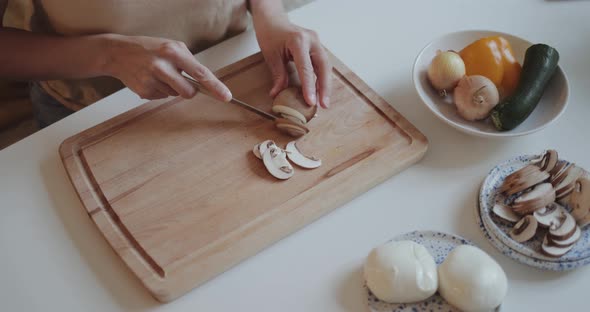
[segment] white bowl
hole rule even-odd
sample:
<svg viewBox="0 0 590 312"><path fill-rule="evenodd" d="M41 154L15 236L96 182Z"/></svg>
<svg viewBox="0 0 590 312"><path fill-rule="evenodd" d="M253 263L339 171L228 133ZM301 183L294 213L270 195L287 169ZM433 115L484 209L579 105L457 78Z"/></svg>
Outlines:
<svg viewBox="0 0 590 312"><path fill-rule="evenodd" d="M509 34L491 31L483 31L473 30L471 31L463 31L447 34L431 42L420 52L415 61L413 69L413 76L414 84L419 96L429 109L442 121L463 132L473 135L487 137L509 137L526 135L541 130L557 119L565 110L569 94L568 80L562 68L558 67L553 77L546 88L542 98L533 112L524 122L514 129L509 131L497 131L490 120L482 121L467 121L459 116L450 96L444 98L440 97L438 93L430 84L427 78L427 69L438 50L452 50L459 51L469 44L478 39L496 35L501 35L509 41L517 58L522 65L526 49L533 44L528 41Z"/></svg>

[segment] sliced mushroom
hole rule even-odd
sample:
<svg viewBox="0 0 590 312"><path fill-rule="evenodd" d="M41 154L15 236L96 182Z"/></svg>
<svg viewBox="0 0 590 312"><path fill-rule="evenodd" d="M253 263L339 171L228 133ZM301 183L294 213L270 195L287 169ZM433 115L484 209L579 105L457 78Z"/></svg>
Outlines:
<svg viewBox="0 0 590 312"><path fill-rule="evenodd" d="M549 234L553 240L565 240L570 238L574 233L577 226L576 222L572 215L566 212L562 212L560 216L558 217L559 223L550 225Z"/></svg>
<svg viewBox="0 0 590 312"><path fill-rule="evenodd" d="M524 242L529 240L535 236L538 225L537 221L532 215L528 215L521 219L513 228L509 233L512 239L518 242Z"/></svg>
<svg viewBox="0 0 590 312"><path fill-rule="evenodd" d="M583 227L587 225L590 220L590 178L583 177L578 179L574 185L574 189L571 194L569 202L572 212L573 217L575 218L579 225Z"/></svg>
<svg viewBox="0 0 590 312"><path fill-rule="evenodd" d="M532 165L528 165L513 173L506 177L499 191L509 196L525 190L545 181L551 176L546 172L541 171L537 166Z"/></svg>
<svg viewBox="0 0 590 312"><path fill-rule="evenodd" d="M305 122L298 118L291 115L285 114L280 114L282 118L288 119L298 124L304 125L305 123Z"/></svg>
<svg viewBox="0 0 590 312"><path fill-rule="evenodd" d="M262 159L262 156L267 149L271 147L277 147L274 141L270 140L266 140L261 143L257 144L253 149L253 153L257 158Z"/></svg>
<svg viewBox="0 0 590 312"><path fill-rule="evenodd" d="M565 172L566 176L559 184L555 186L556 198L560 199L565 197L572 193L575 187L576 182L584 173L583 169L574 165Z"/></svg>
<svg viewBox="0 0 590 312"><path fill-rule="evenodd" d="M578 225L583 228L590 224L590 213L583 218L577 221Z"/></svg>
<svg viewBox="0 0 590 312"><path fill-rule="evenodd" d="M547 150L543 155L539 164L540 169L545 172L550 172L554 168L558 161L558 155L557 151L553 150Z"/></svg>
<svg viewBox="0 0 590 312"><path fill-rule="evenodd" d="M283 118L279 118L275 120L275 124L278 129L287 134L294 137L300 137L308 133L309 133L309 129L305 126L289 119Z"/></svg>
<svg viewBox="0 0 590 312"><path fill-rule="evenodd" d="M257 157L258 159L262 159L262 155L260 153L260 143L254 146L252 151L256 158Z"/></svg>
<svg viewBox="0 0 590 312"><path fill-rule="evenodd" d="M550 241L546 235L541 246L543 253L551 257L560 257L564 255L572 249L574 245L566 246L568 247L557 246Z"/></svg>
<svg viewBox="0 0 590 312"><path fill-rule="evenodd" d="M559 218L563 213L567 212L564 207L556 203L553 203L549 205L534 212L534 216L537 220L540 226L549 227L553 224L559 223Z"/></svg>
<svg viewBox="0 0 590 312"><path fill-rule="evenodd" d="M510 222L518 222L521 218L515 214L510 207L507 206L499 203L496 203L493 208L492 210L494 214L503 219Z"/></svg>
<svg viewBox="0 0 590 312"><path fill-rule="evenodd" d="M566 173L573 164L564 162L560 162L555 168L559 168L560 169L556 171L552 173L551 172L550 182L555 186L564 180L563 179L568 175Z"/></svg>
<svg viewBox="0 0 590 312"><path fill-rule="evenodd" d="M278 179L285 180L291 178L294 174L294 170L290 163L287 160L285 151L277 147L274 146L269 148L264 152L263 157L263 162L265 166L269 173Z"/></svg>
<svg viewBox="0 0 590 312"><path fill-rule="evenodd" d="M581 230L579 226L576 226L573 235L566 239L562 240L556 239L554 238L550 235L547 236L548 241L552 244L556 246L563 247L567 247L572 245L576 243L581 237Z"/></svg>
<svg viewBox="0 0 590 312"><path fill-rule="evenodd" d="M543 183L536 186L531 190L521 195L515 199L512 205L512 209L517 213L522 215L534 213L535 211L547 206L555 201L555 191L550 183Z"/></svg>
<svg viewBox="0 0 590 312"><path fill-rule="evenodd" d="M312 169L320 167L322 164L321 160L312 156L307 156L302 153L298 148L296 144L296 141L292 141L287 144L286 149L287 153L287 157L294 163L299 166L308 169Z"/></svg>
<svg viewBox="0 0 590 312"><path fill-rule="evenodd" d="M309 106L305 101L301 88L295 87L290 87L278 93L273 102L272 111L278 114L291 116L298 119L304 124L308 123L315 115L317 111L317 105Z"/></svg>

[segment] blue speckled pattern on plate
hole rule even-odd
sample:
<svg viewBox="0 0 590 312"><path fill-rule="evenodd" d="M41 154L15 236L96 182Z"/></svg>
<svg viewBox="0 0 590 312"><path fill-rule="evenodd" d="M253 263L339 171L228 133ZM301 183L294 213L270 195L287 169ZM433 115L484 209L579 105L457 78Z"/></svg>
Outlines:
<svg viewBox="0 0 590 312"><path fill-rule="evenodd" d="M498 250L504 255L520 263L544 270L559 271L568 271L586 265L590 263L590 258L583 259L578 261L569 261L571 262L564 261L560 262L550 261L545 261L533 258L516 251L505 245L494 236L496 235L491 235L483 222L480 214L479 201L476 205L476 209L474 210L476 218L476 222L484 236L488 240L490 244Z"/></svg>
<svg viewBox="0 0 590 312"><path fill-rule="evenodd" d="M398 236L389 241L397 241L410 240L422 245L427 249L434 258L437 265L441 264L451 250L460 245L474 245L471 242L461 237L445 233L430 231L415 231ZM444 300L438 293L424 301L410 304L392 304L381 301L372 294L369 289L365 286L367 294L367 304L371 312L396 312L409 311L413 312L424 311L451 312L459 311Z"/></svg>
<svg viewBox="0 0 590 312"><path fill-rule="evenodd" d="M509 234L513 224L498 217L493 213L492 209L495 203L503 201L503 196L499 194L498 190L506 177L513 172L531 163L531 161L538 158L538 155L524 155L513 158L494 167L485 179L480 190L479 201L481 218L489 233L505 245L518 252L526 256L549 262L557 262L561 263L565 262L580 261L590 257L590 228L587 227L582 230L582 235L579 241L575 244L573 249L562 257L556 258L548 257L541 253L541 244L546 231L540 229L534 238L524 243L519 243L510 238Z"/></svg>

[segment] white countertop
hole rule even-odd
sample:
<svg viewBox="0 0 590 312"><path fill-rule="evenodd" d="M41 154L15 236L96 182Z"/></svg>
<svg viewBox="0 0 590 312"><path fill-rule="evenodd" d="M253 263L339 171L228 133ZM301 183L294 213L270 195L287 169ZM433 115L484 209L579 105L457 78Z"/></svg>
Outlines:
<svg viewBox="0 0 590 312"><path fill-rule="evenodd" d="M497 252L485 239L474 222L473 213L478 186L492 165L519 154L539 152L548 147L556 148L564 157L590 169L590 130L586 129L590 115L590 1L499 0L489 1L431 0L399 1L331 1L316 2L292 13L292 20L319 32L324 44L429 138L431 147L421 162L301 230L175 301L162 305L152 299L112 250L88 217L67 178L58 154L58 146L66 138L144 102L126 89L49 127L0 152L0 311L357 311L365 311L360 270L364 258L370 249L396 235L418 229L451 232L472 240L496 259L509 276L510 287L503 311L549 311L586 310L590 266L570 273L545 272L516 263ZM421 103L412 85L411 70L414 58L426 43L442 34L463 29L488 29L506 32L555 46L561 54L560 63L568 75L571 91L569 107L561 118L543 131L525 137L503 140L492 140L466 136L439 121ZM214 70L257 52L253 33L249 32L199 54L198 58Z"/></svg>

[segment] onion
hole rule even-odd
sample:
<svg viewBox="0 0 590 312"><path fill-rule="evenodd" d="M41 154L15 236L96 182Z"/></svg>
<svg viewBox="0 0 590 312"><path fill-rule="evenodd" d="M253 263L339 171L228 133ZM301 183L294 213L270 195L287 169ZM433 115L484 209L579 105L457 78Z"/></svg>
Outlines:
<svg viewBox="0 0 590 312"><path fill-rule="evenodd" d="M428 69L428 78L433 87L440 92L442 96L446 96L447 93L453 90L459 81L466 73L465 65L458 53L450 51L444 52L439 52L432 61Z"/></svg>
<svg viewBox="0 0 590 312"><path fill-rule="evenodd" d="M499 93L497 88L493 82L486 77L478 75L466 76L460 80L454 91L454 100L458 110L459 115L465 119L470 121L486 119L490 112L499 102Z"/></svg>

